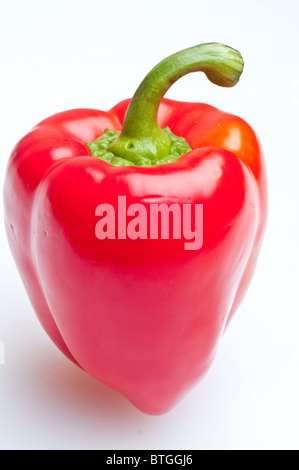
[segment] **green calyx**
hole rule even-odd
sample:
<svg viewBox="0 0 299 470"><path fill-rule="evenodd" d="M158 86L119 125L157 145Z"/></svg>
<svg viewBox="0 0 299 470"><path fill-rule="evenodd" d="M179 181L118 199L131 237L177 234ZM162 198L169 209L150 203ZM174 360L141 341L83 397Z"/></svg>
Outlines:
<svg viewBox="0 0 299 470"><path fill-rule="evenodd" d="M120 132L110 130L106 129L104 134L94 142L87 143L88 146L93 157L99 158L114 166L148 166L158 165L175 162L178 158L191 150L191 148L184 138L175 136L167 126L163 131L169 139L170 142L168 154L165 156L158 157L157 159L149 158L143 155L142 151L135 150L139 142L137 140L135 149L132 153L131 150L135 148L130 146L130 142L128 145L129 152L124 152L124 157L116 156L110 149L110 145L119 137Z"/></svg>
<svg viewBox="0 0 299 470"><path fill-rule="evenodd" d="M103 136L92 143L87 143L92 156L103 159L108 163L115 166L151 166L175 162L179 157L192 150L184 138L175 136L168 128L161 129L158 124L158 111L161 100L173 83L186 74L198 71L204 72L209 80L213 83L223 87L232 87L238 82L244 66L243 59L238 51L222 44L216 43L208 43L192 47L173 54L162 61L148 73L140 85L134 95L127 110L121 132L106 130Z"/></svg>

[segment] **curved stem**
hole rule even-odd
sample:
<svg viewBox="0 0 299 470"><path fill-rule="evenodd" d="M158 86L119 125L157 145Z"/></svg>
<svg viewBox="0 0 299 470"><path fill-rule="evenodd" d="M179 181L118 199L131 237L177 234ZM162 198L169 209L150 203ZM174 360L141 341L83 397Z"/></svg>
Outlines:
<svg viewBox="0 0 299 470"><path fill-rule="evenodd" d="M161 100L169 88L180 78L189 73L200 71L204 72L209 80L215 84L225 87L232 87L238 82L244 66L243 60L239 52L225 45L217 43L206 43L186 49L171 55L154 67L143 80L133 96L127 111L120 136L109 146L109 150L116 155L134 161L134 153L153 159L168 155L170 144L169 138L159 126L157 121L159 105Z"/></svg>
<svg viewBox="0 0 299 470"><path fill-rule="evenodd" d="M144 79L136 91L133 97L127 112L123 126L122 134L133 137L142 136L151 136L152 126L157 123L158 108L161 100L170 87L180 78L189 73L200 71L204 72L209 80L215 84L220 86L229 87L234 86L238 82L243 69L243 61L239 52L225 45L214 43L208 43L189 48L176 53L168 57L155 66Z"/></svg>

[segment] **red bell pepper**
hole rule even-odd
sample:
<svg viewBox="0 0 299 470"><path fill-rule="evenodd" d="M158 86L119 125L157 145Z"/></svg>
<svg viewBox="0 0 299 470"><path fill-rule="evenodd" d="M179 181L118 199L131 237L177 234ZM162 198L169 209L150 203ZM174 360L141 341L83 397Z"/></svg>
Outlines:
<svg viewBox="0 0 299 470"><path fill-rule="evenodd" d="M262 242L267 212L266 172L261 147L253 130L244 120L205 104L173 101L162 97L179 77L194 71L203 71L213 83L225 87L237 84L243 69L243 59L237 51L221 44L209 43L187 49L164 59L146 76L132 99L121 102L109 111L77 109L59 113L39 123L14 147L8 166L4 190L6 230L12 253L33 306L44 329L64 354L85 371L123 394L146 414L166 413L194 386L210 367L225 329L243 297L253 273Z"/></svg>

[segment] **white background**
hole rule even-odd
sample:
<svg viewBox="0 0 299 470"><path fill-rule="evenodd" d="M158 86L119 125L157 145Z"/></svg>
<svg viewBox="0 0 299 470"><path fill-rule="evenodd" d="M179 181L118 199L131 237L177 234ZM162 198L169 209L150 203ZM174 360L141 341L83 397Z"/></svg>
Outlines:
<svg viewBox="0 0 299 470"><path fill-rule="evenodd" d="M268 171L270 208L267 230L257 270L246 297L223 339L215 362L207 375L174 410L163 416L148 416L137 410L121 396L93 379L70 363L55 347L41 328L30 305L9 251L2 221L0 234L1 286L0 311L0 341L5 350L5 364L0 364L0 449L234 449L299 449L299 355L298 254L299 228L298 215L299 187L299 97L298 34L299 4L297 0L213 0L155 0L149 1L57 0L0 0L0 120L1 148L0 171L2 189L7 161L12 147L28 130L45 117L63 110L80 107L108 109L119 101L132 95L144 75L157 63L169 54L198 43L216 41L228 44L241 52L246 63L239 85L231 89L217 88L201 74L193 74L180 80L166 95L172 99L207 102L223 110L240 115L254 127L263 145ZM1 222L4 216L1 197Z"/></svg>

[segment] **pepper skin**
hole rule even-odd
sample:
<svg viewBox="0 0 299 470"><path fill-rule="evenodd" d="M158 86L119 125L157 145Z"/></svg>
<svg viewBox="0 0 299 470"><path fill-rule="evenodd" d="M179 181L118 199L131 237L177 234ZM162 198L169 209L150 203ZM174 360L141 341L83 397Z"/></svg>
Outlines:
<svg viewBox="0 0 299 470"><path fill-rule="evenodd" d="M222 336L245 293L254 272L264 233L267 213L267 190L265 164L260 144L253 130L243 119L221 111L207 104L179 102L163 98L156 103L159 128L169 127L176 136L184 137L192 149L171 163L148 166L115 166L92 156L86 143L96 141L108 128L117 131L124 129L124 120L131 100L122 101L109 111L78 109L60 113L46 119L33 128L14 148L8 164L4 193L6 230L11 250L29 297L42 326L60 350L72 361L94 377L123 394L139 409L148 414L161 414L170 411L204 375L212 364ZM203 242L200 249L186 251L183 239L119 238L98 239L94 233L97 222L96 209L100 204L109 204L117 211L118 196L125 196L127 207L138 202L149 211L151 204L201 204L203 208Z"/></svg>

